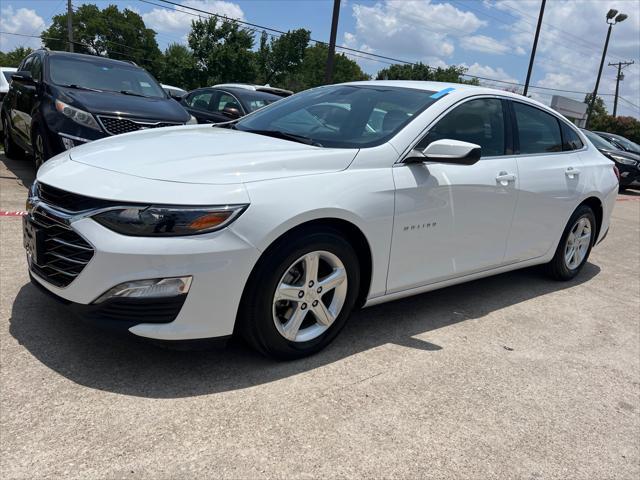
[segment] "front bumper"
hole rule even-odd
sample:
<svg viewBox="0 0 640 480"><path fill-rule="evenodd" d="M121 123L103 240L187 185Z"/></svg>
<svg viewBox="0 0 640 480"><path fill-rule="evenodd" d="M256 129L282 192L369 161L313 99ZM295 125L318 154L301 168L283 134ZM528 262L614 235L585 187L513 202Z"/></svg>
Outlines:
<svg viewBox="0 0 640 480"><path fill-rule="evenodd" d="M159 340L170 341L225 337L233 333L237 311L246 280L260 252L237 235L229 228L209 234L187 237L144 238L123 236L106 228L89 218L83 218L71 224L72 229L94 247L94 255L78 276L67 287L56 287L32 272L32 280L65 303L86 319L107 328L124 329L138 336ZM127 281L192 275L193 280L188 294L179 299L150 299L149 309L130 301L123 305L121 300L98 305L92 303L110 288Z"/></svg>

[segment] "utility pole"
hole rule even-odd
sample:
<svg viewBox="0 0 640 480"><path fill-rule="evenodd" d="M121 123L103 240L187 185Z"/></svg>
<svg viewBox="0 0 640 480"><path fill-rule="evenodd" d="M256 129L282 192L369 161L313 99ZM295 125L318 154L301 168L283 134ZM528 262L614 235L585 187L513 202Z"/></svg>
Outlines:
<svg viewBox="0 0 640 480"><path fill-rule="evenodd" d="M538 21L534 38L534 41L531 53L529 65L524 88L523 92L523 96L527 96L530 81L538 42L541 25L543 18L546 0L542 0L539 15Z"/></svg>
<svg viewBox="0 0 640 480"><path fill-rule="evenodd" d="M334 0L334 1L331 30L329 48L326 66L325 79L325 83L328 84L332 83L335 52L335 47L339 15L340 5L340 0Z"/></svg>
<svg viewBox="0 0 640 480"><path fill-rule="evenodd" d="M67 0L67 19L68 41L68 46L69 52L74 52L73 33L72 16L73 12L72 7L72 0Z"/></svg>
<svg viewBox="0 0 640 480"><path fill-rule="evenodd" d="M624 74L620 71L627 66L634 64L634 60L630 62L609 63L608 66L617 66L616 88L615 92L613 113L613 117L616 117L618 101L619 93L619 85L620 81L624 79Z"/></svg>

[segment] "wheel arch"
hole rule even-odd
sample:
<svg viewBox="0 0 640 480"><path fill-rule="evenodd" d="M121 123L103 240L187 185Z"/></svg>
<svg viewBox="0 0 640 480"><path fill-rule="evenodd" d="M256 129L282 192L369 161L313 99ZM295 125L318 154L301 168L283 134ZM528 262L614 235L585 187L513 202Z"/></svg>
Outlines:
<svg viewBox="0 0 640 480"><path fill-rule="evenodd" d="M583 205L585 205L591 208L596 218L596 223L595 242L599 237L599 236L602 225L604 213L603 206L603 202L597 197L592 195L583 200L576 208L578 208Z"/></svg>
<svg viewBox="0 0 640 480"><path fill-rule="evenodd" d="M360 272L360 287L357 298L356 305L360 308L365 302L371 287L373 272L373 259L372 250L368 240L362 229L352 222L348 220L334 216L304 220L278 234L276 238L272 239L264 249L261 248L262 252L252 269L245 286L245 291L251 279L261 264L264 258L268 256L270 252L277 248L287 237L307 228L314 227L324 228L335 231L346 239L353 247L358 257Z"/></svg>

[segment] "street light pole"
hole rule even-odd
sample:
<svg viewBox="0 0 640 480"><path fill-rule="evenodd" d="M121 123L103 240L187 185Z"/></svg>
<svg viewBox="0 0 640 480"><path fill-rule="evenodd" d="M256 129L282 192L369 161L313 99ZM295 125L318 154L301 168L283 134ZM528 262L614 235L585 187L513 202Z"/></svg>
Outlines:
<svg viewBox="0 0 640 480"><path fill-rule="evenodd" d="M607 22L609 25L605 43L600 64L597 78L594 90L590 101L586 119L585 128L589 129L589 124L597 95L602 72L610 38L613 25L623 21L627 18L627 15L622 13L618 14L618 11L614 9L610 9L606 16Z"/></svg>
<svg viewBox="0 0 640 480"><path fill-rule="evenodd" d="M72 0L67 0L67 19L68 41L68 46L69 52L74 52L73 34L72 17L73 12L72 7Z"/></svg>
<svg viewBox="0 0 640 480"><path fill-rule="evenodd" d="M547 0L542 0L540 10L538 21L534 38L534 41L531 54L524 88L523 92L523 96L527 96L530 81L538 42L545 6Z"/></svg>

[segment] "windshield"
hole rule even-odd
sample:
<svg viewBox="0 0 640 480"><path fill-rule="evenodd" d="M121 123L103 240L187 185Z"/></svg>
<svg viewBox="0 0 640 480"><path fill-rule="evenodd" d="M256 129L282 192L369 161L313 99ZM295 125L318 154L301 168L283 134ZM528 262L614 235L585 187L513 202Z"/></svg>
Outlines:
<svg viewBox="0 0 640 480"><path fill-rule="evenodd" d="M160 98L167 98L166 94L152 76L144 70L136 66L101 60L90 61L69 57L51 56L49 64L50 74L52 82L60 86L73 85L79 87L104 91L126 92L147 97Z"/></svg>
<svg viewBox="0 0 640 480"><path fill-rule="evenodd" d="M616 142L622 146L625 149L632 152L636 153L640 153L640 145L637 144L629 140L624 137L617 135L612 135L612 140Z"/></svg>
<svg viewBox="0 0 640 480"><path fill-rule="evenodd" d="M432 96L435 92L408 88L368 85L334 85L310 90L281 100L265 109L240 120L236 125L237 130L263 132L277 132L308 139L312 144L326 147L345 148L360 148L376 146L384 143L404 127L417 115L436 101Z"/></svg>
<svg viewBox="0 0 640 480"><path fill-rule="evenodd" d="M612 150L620 150L616 146L609 142L604 139L598 135L590 131L582 129L583 134L592 142L595 147L599 149Z"/></svg>

